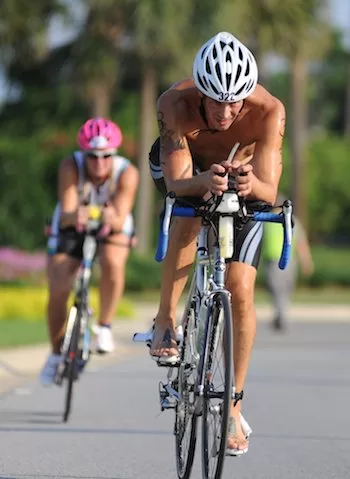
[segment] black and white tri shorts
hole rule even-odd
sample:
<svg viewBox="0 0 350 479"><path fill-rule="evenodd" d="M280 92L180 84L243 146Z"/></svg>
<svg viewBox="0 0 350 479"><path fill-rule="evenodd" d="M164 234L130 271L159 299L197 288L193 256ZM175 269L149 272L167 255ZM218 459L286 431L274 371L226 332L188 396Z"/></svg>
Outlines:
<svg viewBox="0 0 350 479"><path fill-rule="evenodd" d="M231 262L235 261L247 264L257 268L260 260L263 232L263 223L250 220L241 227L235 227L234 236L235 240L234 255L226 262ZM149 162L151 175L157 189L164 197L167 193L167 191L161 166L160 165L160 141L158 137L152 146L149 155ZM200 171L196 166L195 158L194 157L193 174L195 175Z"/></svg>

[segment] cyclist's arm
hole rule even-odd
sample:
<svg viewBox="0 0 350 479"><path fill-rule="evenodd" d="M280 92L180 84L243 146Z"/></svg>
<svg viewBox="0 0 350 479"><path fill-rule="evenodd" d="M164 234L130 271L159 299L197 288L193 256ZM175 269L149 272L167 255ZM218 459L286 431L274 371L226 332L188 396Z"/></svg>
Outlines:
<svg viewBox="0 0 350 479"><path fill-rule="evenodd" d="M77 210L79 205L78 188L77 190L78 174L73 158L66 158L61 163L59 168L58 183L58 193L61 210L60 222L60 226L65 227L75 225L77 216Z"/></svg>
<svg viewBox="0 0 350 479"><path fill-rule="evenodd" d="M133 208L137 190L139 183L139 173L137 168L130 164L119 177L116 194L112 195L111 202L117 214L114 222L111 226L113 231L120 231L122 228L127 217L131 212Z"/></svg>
<svg viewBox="0 0 350 479"><path fill-rule="evenodd" d="M157 105L157 115L160 137L160 163L163 172L166 185L168 191L173 191L179 196L203 196L207 191L200 175L193 177L193 162L186 137L182 132L177 120L177 112L171 97L169 99L168 92L159 98Z"/></svg>
<svg viewBox="0 0 350 479"><path fill-rule="evenodd" d="M253 159L251 161L254 175L252 186L252 193L248 196L252 199L258 199L274 205L282 170L282 145L285 127L285 110L283 104L275 98L272 108L267 113L265 118L262 123L262 131L258 140L257 140Z"/></svg>

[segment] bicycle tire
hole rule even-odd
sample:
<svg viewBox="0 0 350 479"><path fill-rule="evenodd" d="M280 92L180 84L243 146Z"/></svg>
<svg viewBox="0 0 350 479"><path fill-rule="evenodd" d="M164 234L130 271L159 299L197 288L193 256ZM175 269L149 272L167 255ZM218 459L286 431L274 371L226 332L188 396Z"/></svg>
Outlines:
<svg viewBox="0 0 350 479"><path fill-rule="evenodd" d="M204 381L202 421L202 474L204 479L220 479L223 469L227 444L228 424L232 394L233 368L233 350L232 317L229 295L224 292L217 292L213 298L208 324L209 329L206 334L206 352L203 365L204 369L203 374ZM220 365L223 367L223 373L216 378L215 375ZM222 354L218 362L218 366L215 365L215 357L217 353Z"/></svg>
<svg viewBox="0 0 350 479"><path fill-rule="evenodd" d="M189 479L193 464L196 444L197 416L195 410L196 365L193 364L193 360L190 342L191 340L190 335L194 332L195 316L195 312L191 305L186 315L187 319L184 329L184 334L181 355L181 359L178 371L177 382L177 387L180 398L175 409L175 438L176 460L177 474L179 479Z"/></svg>
<svg viewBox="0 0 350 479"><path fill-rule="evenodd" d="M66 363L66 379L67 381L65 397L65 405L63 417L63 421L67 422L70 415L73 395L73 385L78 376L78 348L80 332L81 315L81 311L78 309L74 322L70 341L69 346L68 353L65 359Z"/></svg>

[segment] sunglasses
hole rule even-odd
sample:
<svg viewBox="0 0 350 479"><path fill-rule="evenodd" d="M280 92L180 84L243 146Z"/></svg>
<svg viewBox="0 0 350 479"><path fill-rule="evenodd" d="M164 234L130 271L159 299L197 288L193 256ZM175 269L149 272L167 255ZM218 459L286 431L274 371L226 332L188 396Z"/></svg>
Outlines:
<svg viewBox="0 0 350 479"><path fill-rule="evenodd" d="M87 151L86 156L90 159L96 160L100 158L105 159L111 158L110 157L115 153L109 152L101 152L95 151L93 152L88 152Z"/></svg>

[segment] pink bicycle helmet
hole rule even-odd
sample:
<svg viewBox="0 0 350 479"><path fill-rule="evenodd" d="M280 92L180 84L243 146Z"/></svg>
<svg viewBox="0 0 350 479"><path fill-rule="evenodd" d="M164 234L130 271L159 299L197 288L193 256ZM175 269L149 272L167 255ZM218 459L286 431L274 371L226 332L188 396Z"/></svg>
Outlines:
<svg viewBox="0 0 350 479"><path fill-rule="evenodd" d="M78 133L77 138L78 145L83 150L87 150L105 148L116 149L122 144L122 134L120 129L113 121L98 117L87 120L81 127Z"/></svg>

